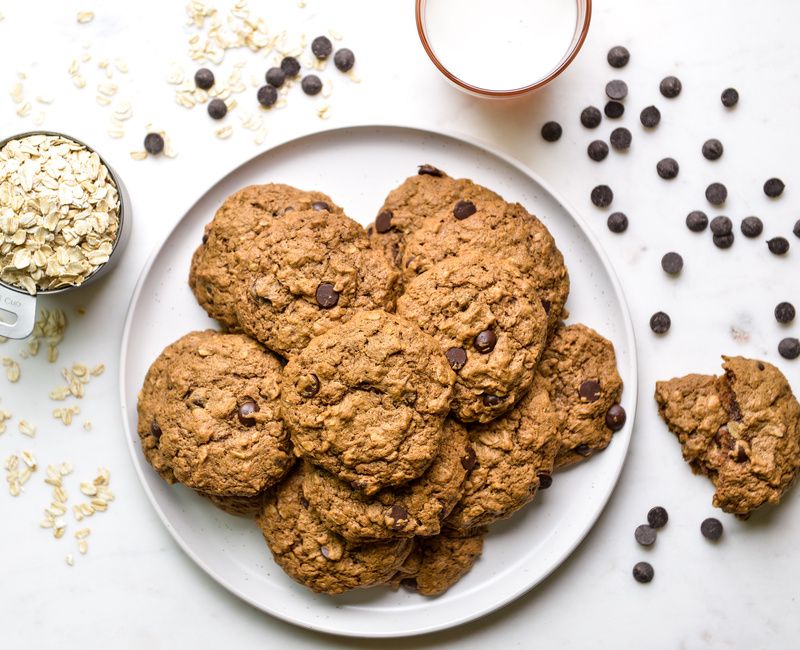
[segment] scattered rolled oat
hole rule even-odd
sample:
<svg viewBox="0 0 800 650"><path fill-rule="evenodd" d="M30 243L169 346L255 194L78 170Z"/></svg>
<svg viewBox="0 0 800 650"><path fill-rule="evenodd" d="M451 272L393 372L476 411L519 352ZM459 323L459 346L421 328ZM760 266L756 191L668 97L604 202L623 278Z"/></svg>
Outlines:
<svg viewBox="0 0 800 650"><path fill-rule="evenodd" d="M21 372L19 364L14 360L8 357L4 357L2 360L3 365L6 369L6 376L9 382L15 383L19 380Z"/></svg>
<svg viewBox="0 0 800 650"><path fill-rule="evenodd" d="M4 434L7 429L6 422L12 418L12 414L8 411L0 409L0 434Z"/></svg>
<svg viewBox="0 0 800 650"><path fill-rule="evenodd" d="M95 16L94 12L90 11L83 11L77 13L77 22L80 24L85 24L89 23L93 20Z"/></svg>
<svg viewBox="0 0 800 650"><path fill-rule="evenodd" d="M74 416L80 414L80 407L76 406L68 407L53 409L53 417L61 421L66 427L72 424Z"/></svg>
<svg viewBox="0 0 800 650"><path fill-rule="evenodd" d="M21 419L18 424L18 428L21 433L29 437L35 437L36 433L36 427L24 419Z"/></svg>

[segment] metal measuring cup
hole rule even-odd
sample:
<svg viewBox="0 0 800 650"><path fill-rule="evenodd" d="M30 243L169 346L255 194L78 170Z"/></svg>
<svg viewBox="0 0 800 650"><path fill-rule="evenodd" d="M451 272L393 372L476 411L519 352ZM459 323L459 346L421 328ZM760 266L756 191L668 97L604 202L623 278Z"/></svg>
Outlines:
<svg viewBox="0 0 800 650"><path fill-rule="evenodd" d="M130 198L124 185L114 170L96 150L80 140L64 133L49 131L33 131L15 135L0 141L0 150L9 142L31 136L42 135L60 137L71 140L90 151L98 154L100 161L107 169L111 179L117 188L119 199L119 227L109 260L99 267L82 283L76 286L67 286L56 289L39 291L33 296L23 289L0 281L0 336L12 339L24 339L32 333L35 325L37 310L37 298L42 295L50 296L79 289L99 279L111 271L118 262L129 238L131 229Z"/></svg>

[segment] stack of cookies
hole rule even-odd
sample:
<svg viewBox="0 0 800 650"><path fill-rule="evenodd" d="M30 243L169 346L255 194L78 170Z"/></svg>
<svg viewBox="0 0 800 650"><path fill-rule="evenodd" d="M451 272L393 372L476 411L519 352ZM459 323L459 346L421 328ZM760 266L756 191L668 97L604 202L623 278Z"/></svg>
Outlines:
<svg viewBox="0 0 800 650"><path fill-rule="evenodd" d="M191 333L168 347L149 369L139 400L139 432L145 457L164 479L196 490L225 511L255 518L276 561L293 578L316 592L333 594L372 585L406 586L431 597L442 593L466 573L481 554L486 527L527 505L538 490L550 487L554 471L576 463L605 448L625 422L613 344L583 324L563 324L570 277L548 228L522 207L467 179L455 179L427 164L417 173L390 192L371 226L364 230L326 195L276 184L247 187L228 198L208 225L191 264L190 286L200 304L224 329Z"/></svg>

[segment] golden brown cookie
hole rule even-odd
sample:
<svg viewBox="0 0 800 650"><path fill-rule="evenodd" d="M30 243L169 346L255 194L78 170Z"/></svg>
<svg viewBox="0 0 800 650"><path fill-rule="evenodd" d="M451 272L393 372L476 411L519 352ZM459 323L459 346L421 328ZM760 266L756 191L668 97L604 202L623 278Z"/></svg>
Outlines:
<svg viewBox="0 0 800 650"><path fill-rule="evenodd" d="M712 505L742 517L747 517L754 510L765 503L776 505L794 482L800 469L800 406L783 374L774 366L764 361L723 356L725 373L719 377L696 374L657 383L655 395L661 417L681 443L684 458L695 472L707 475L716 487Z"/></svg>
<svg viewBox="0 0 800 650"><path fill-rule="evenodd" d="M444 434L443 423L449 409L455 376L435 340L404 319L382 311L358 312L347 322L313 339L305 349L290 360L285 369L281 398L283 418L290 431L298 454L371 496L383 488L413 480L424 472L438 452Z"/></svg>
<svg viewBox="0 0 800 650"><path fill-rule="evenodd" d="M530 387L546 338L548 320L535 289L513 264L485 255L472 252L445 259L412 280L398 301L397 313L415 323L438 341L457 377L452 407L455 416L465 422L487 422L510 410Z"/></svg>

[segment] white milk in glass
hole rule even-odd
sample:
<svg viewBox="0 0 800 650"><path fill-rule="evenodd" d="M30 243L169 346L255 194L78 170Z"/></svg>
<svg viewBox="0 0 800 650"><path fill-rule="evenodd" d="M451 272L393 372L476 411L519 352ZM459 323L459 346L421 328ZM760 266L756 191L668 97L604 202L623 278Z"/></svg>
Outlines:
<svg viewBox="0 0 800 650"><path fill-rule="evenodd" d="M425 11L425 24L428 41L439 61L450 73L466 83L488 90L509 90L528 86L547 76L561 61L569 49L576 30L578 11L577 0L427 0Z"/></svg>

